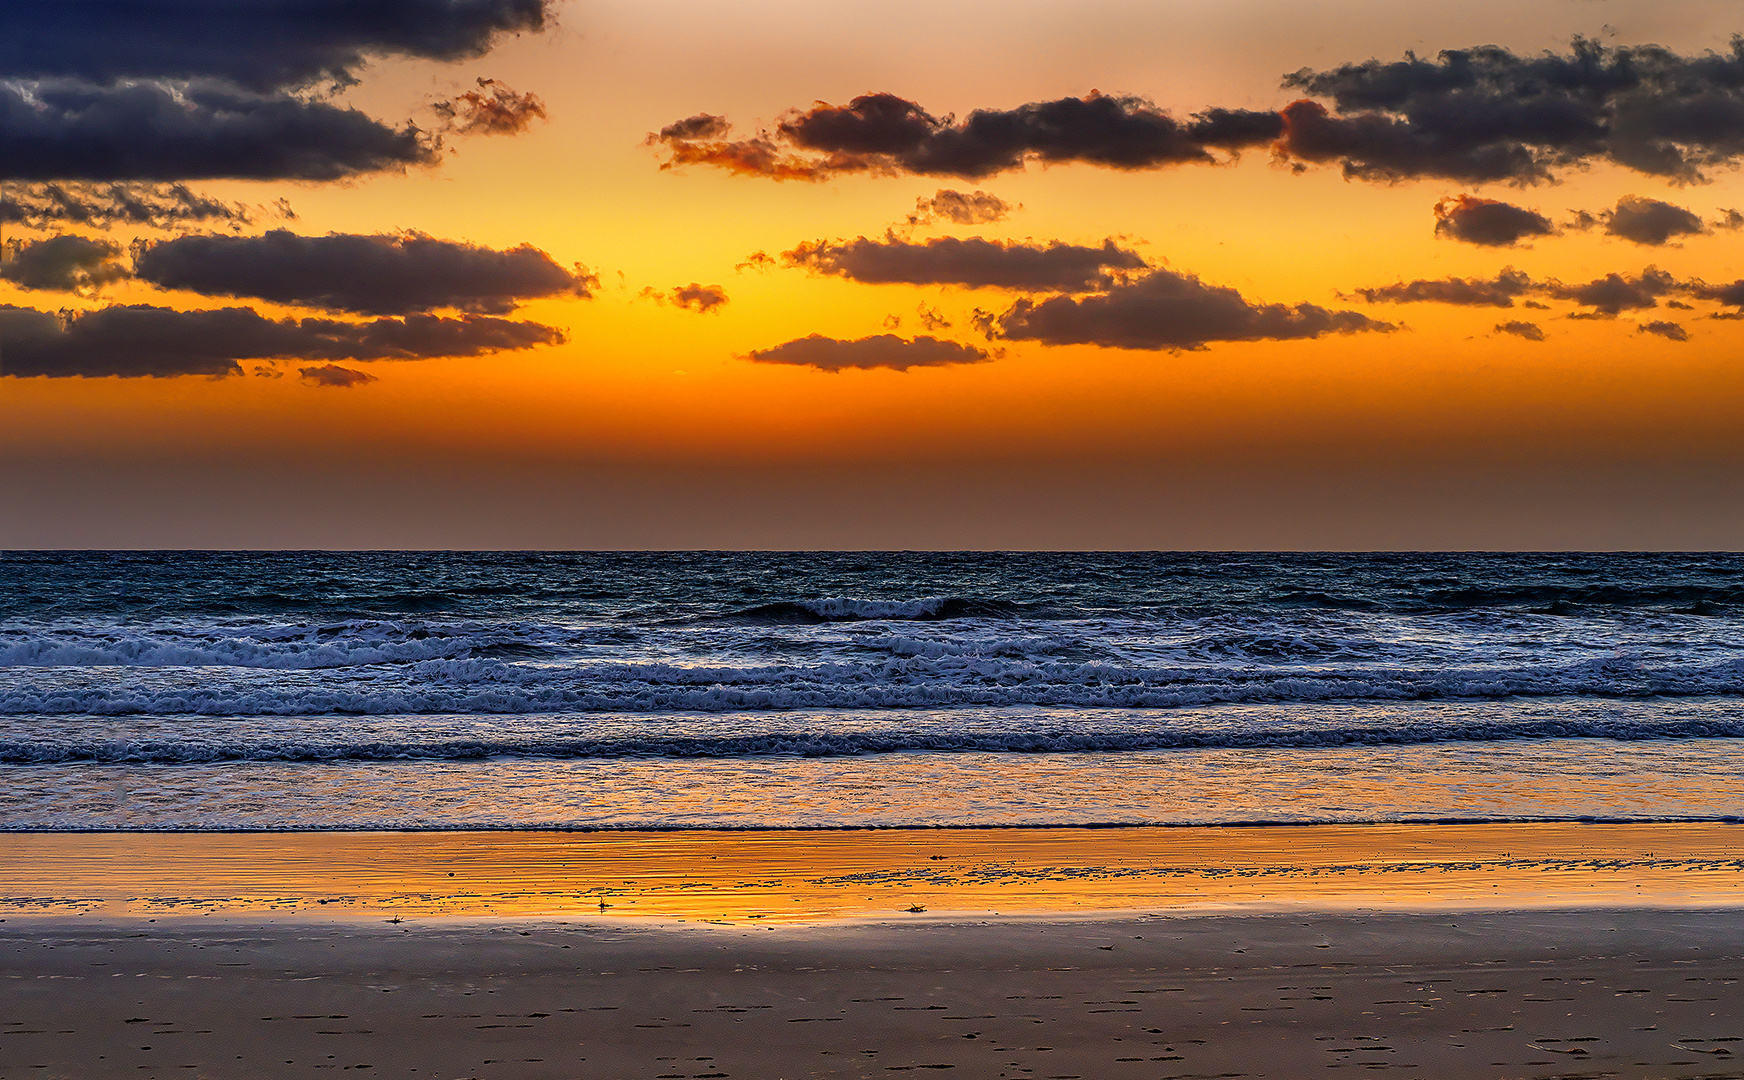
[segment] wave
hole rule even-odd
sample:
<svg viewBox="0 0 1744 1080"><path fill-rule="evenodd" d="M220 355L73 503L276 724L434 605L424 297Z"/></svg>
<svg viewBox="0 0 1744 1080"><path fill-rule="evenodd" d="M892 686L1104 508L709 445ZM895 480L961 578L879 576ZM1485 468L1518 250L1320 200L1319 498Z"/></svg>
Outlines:
<svg viewBox="0 0 1744 1080"><path fill-rule="evenodd" d="M908 600L875 600L846 597L770 602L712 617L723 621L782 624L808 624L851 621L927 621L966 618L1012 618L1040 613L1034 607L1009 601L955 596L937 596Z"/></svg>
<svg viewBox="0 0 1744 1080"><path fill-rule="evenodd" d="M1078 753L1218 749L1312 749L1549 739L1601 739L1621 742L1744 738L1744 719L1688 719L1526 718L1470 723L1414 723L1223 730L937 732L933 731L826 732L793 731L738 735L463 738L416 740L372 740L269 738L0 740L0 765L44 765L85 763L181 765L238 762L348 762L459 761L508 758L557 760L653 758L835 757L924 752Z"/></svg>

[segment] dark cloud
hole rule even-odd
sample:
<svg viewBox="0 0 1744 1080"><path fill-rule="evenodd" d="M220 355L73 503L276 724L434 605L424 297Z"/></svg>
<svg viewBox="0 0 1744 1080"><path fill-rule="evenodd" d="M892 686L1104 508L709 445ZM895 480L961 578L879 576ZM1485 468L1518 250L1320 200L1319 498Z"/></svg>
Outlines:
<svg viewBox="0 0 1744 1080"><path fill-rule="evenodd" d="M1692 295L1704 299L1716 301L1727 306L1744 307L1744 278L1727 284L1712 286L1701 283L1694 284L1690 291Z"/></svg>
<svg viewBox="0 0 1744 1080"><path fill-rule="evenodd" d="M1495 325L1495 333L1514 335L1530 341L1541 342L1547 338L1541 327L1534 323L1527 321L1509 321Z"/></svg>
<svg viewBox="0 0 1744 1080"><path fill-rule="evenodd" d="M1567 285L1555 281L1537 287L1544 294L1593 308L1598 315L1612 317L1626 310L1640 310L1656 307L1659 297L1686 290L1689 286L1650 266L1636 277L1613 273L1585 284Z"/></svg>
<svg viewBox="0 0 1744 1080"><path fill-rule="evenodd" d="M598 280L581 269L566 270L539 249L526 245L502 251L412 233L403 235L334 234L314 238L278 229L259 236L190 235L144 246L136 256L137 276L164 288L187 290L213 296L249 297L279 303L367 314L406 314L440 308L497 314L512 310L523 299L567 294L589 297Z"/></svg>
<svg viewBox="0 0 1744 1080"><path fill-rule="evenodd" d="M941 310L937 308L930 308L923 303L917 306L917 315L924 329L930 332L951 328L952 324Z"/></svg>
<svg viewBox="0 0 1744 1080"><path fill-rule="evenodd" d="M891 235L875 241L863 236L851 241L822 241L803 243L781 255L785 263L866 283L896 283L1055 292L1101 291L1114 283L1111 271L1144 269L1148 264L1137 253L1118 247L1111 239L1098 247L1053 243L1043 244L940 237L916 243Z"/></svg>
<svg viewBox="0 0 1744 1080"><path fill-rule="evenodd" d="M182 184L122 183L96 184L38 184L15 186L0 192L0 221L38 230L72 224L100 228L121 225L166 229L217 222L241 226L251 223L257 211L282 218L295 218L288 201L282 200L267 210L198 194Z"/></svg>
<svg viewBox="0 0 1744 1080"><path fill-rule="evenodd" d="M1301 101L1287 107L1280 150L1304 162L1338 162L1348 177L1381 180L1439 177L1469 182L1537 182L1582 163L1605 161L1656 176L1698 181L1705 169L1735 163L1744 153L1744 40L1736 39L1727 53L1684 56L1653 45L1611 48L1577 37L1568 52L1522 56L1495 46L1443 51L1434 61L1410 55L1398 62L1367 61L1322 71L1302 70L1285 78L1285 86L1334 102L1337 114L1317 102Z"/></svg>
<svg viewBox="0 0 1744 1080"><path fill-rule="evenodd" d="M1008 216L1015 207L996 195L980 190L965 192L949 189L940 189L931 197L917 197L915 211L907 218L909 225L920 225L942 220L961 225L972 225L996 222Z"/></svg>
<svg viewBox="0 0 1744 1080"><path fill-rule="evenodd" d="M1651 266L1636 277L1615 273L1585 283L1567 284L1555 280L1537 281L1511 267L1502 271L1495 279L1467 279L1455 278L1401 282L1386 287L1358 289L1353 295L1372 303L1437 303L1468 306L1513 307L1515 300L1530 294L1570 301L1595 310L1571 317L1582 318L1609 318L1623 311L1657 307L1660 297L1682 293L1719 297L1701 292L1701 283L1680 281ZM1523 306L1543 309L1544 305L1528 300Z"/></svg>
<svg viewBox="0 0 1744 1080"><path fill-rule="evenodd" d="M888 368L904 372L912 368L985 362L991 357L984 349L922 335L909 340L888 333L854 340L843 340L813 334L767 349L750 352L748 359L762 363L808 366L832 373L850 369Z"/></svg>
<svg viewBox="0 0 1744 1080"><path fill-rule="evenodd" d="M734 141L723 118L705 113L667 127L649 139L666 146L670 156L663 168L700 163L774 179L822 180L844 172L903 173L977 179L1022 167L1031 160L1053 163L1079 161L1120 169L1149 169L1181 164L1221 162L1243 149L1269 144L1283 129L1277 113L1212 108L1181 122L1140 97L1098 95L1027 104L1010 110L976 110L961 121L934 116L912 101L887 93L865 94L840 107L822 103L783 116L773 130Z"/></svg>
<svg viewBox="0 0 1744 1080"><path fill-rule="evenodd" d="M682 308L692 309L700 313L708 312L728 303L729 298L724 288L718 285L704 285L693 281L688 285L674 288L668 295L670 302Z"/></svg>
<svg viewBox="0 0 1744 1080"><path fill-rule="evenodd" d="M64 235L38 241L8 243L9 258L0 264L0 278L24 289L92 293L111 283L129 277L129 270L119 262L122 251L120 245L111 241L72 235Z"/></svg>
<svg viewBox="0 0 1744 1080"><path fill-rule="evenodd" d="M1660 246L1677 236L1699 234L1705 231L1702 220L1687 209L1665 202L1627 194L1620 198L1615 208L1598 215L1604 223L1606 233L1641 245Z"/></svg>
<svg viewBox="0 0 1744 1080"><path fill-rule="evenodd" d="M544 119L548 116L542 100L535 94L517 92L500 81L481 77L477 79L478 90L464 93L435 105L433 110L444 120L444 130L467 135L475 134L494 135L519 133L527 129L535 119Z"/></svg>
<svg viewBox="0 0 1744 1080"><path fill-rule="evenodd" d="M102 84L128 78L187 80L215 77L261 91L329 82L350 82L368 57L397 55L451 61L483 55L500 34L543 30L549 16L548 0L140 0L58 0L46 3L24 2L0 4L0 78L75 77Z"/></svg>
<svg viewBox="0 0 1744 1080"><path fill-rule="evenodd" d="M1673 341L1684 342L1689 340L1689 335L1686 329L1679 324L1666 321L1649 321L1638 326L1637 332L1660 336Z"/></svg>
<svg viewBox="0 0 1744 1080"><path fill-rule="evenodd" d="M367 173L433 163L439 155L435 143L415 127L394 128L353 109L282 93L263 94L210 80L174 86L142 81L103 86L72 80L51 80L28 84L0 81L0 180L169 181L210 178L336 180Z"/></svg>
<svg viewBox="0 0 1744 1080"><path fill-rule="evenodd" d="M1458 278L1415 280L1381 287L1358 289L1353 295L1371 303L1409 303L1426 302L1470 306L1513 307L1516 299L1537 287L1528 275L1507 267L1493 279Z"/></svg>
<svg viewBox="0 0 1744 1080"><path fill-rule="evenodd" d="M1252 304L1231 288L1207 285L1195 276L1157 269L1145 276L1116 286L1105 293L1077 299L1060 295L1038 303L1024 298L985 325L990 336L1012 340L1036 340L1048 345L1091 344L1114 348L1154 350L1197 349L1211 342L1314 338L1324 334L1395 330L1394 326L1351 311L1330 310L1311 304Z"/></svg>
<svg viewBox="0 0 1744 1080"><path fill-rule="evenodd" d="M305 381L320 387L343 388L352 388L379 381L377 377L355 369L351 369L336 365L329 364L319 366L299 368L299 375Z"/></svg>
<svg viewBox="0 0 1744 1080"><path fill-rule="evenodd" d="M246 307L187 312L151 306L114 306L63 316L28 308L0 304L0 374L19 377L228 375L240 372L239 360L285 359L306 361L403 360L472 356L563 342L562 332L541 324L475 316L452 318L420 315L358 323L316 318L271 320Z"/></svg>
<svg viewBox="0 0 1744 1080"><path fill-rule="evenodd" d="M1462 194L1440 200L1433 209L1436 217L1435 231L1437 235L1481 246L1511 246L1526 238L1554 234L1555 228L1549 218L1532 210L1496 200Z"/></svg>

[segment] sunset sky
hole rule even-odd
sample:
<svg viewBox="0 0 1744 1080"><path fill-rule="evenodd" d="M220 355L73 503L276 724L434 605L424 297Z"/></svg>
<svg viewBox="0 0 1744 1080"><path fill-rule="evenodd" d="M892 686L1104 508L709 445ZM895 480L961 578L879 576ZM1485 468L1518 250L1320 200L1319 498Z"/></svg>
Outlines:
<svg viewBox="0 0 1744 1080"><path fill-rule="evenodd" d="M1477 0L1457 5L1269 0L691 3L674 0L249 0L69 1L0 11L0 455L0 547L1733 548L1744 545L1744 120L1744 12L1734 0Z"/></svg>

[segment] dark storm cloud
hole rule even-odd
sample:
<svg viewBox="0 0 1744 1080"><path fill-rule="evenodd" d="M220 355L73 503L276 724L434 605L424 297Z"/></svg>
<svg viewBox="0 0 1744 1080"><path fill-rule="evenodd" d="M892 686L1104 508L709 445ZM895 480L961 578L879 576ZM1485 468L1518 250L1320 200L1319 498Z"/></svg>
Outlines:
<svg viewBox="0 0 1744 1080"><path fill-rule="evenodd" d="M887 92L858 96L842 107L821 103L783 116L774 129L743 140L731 140L724 119L707 113L670 126L649 139L666 146L671 156L662 168L704 163L737 172L779 179L821 180L844 172L902 173L979 178L1022 167L1031 160L1053 163L1077 161L1130 170L1222 161L1242 149L1269 144L1283 129L1277 113L1212 108L1181 122L1140 97L1097 95L1026 104L1010 110L976 110L962 120L934 116L916 103Z"/></svg>
<svg viewBox="0 0 1744 1080"><path fill-rule="evenodd" d="M50 80L34 83L0 82L0 180L171 181L208 178L332 180L437 161L437 146L415 127L394 128L353 109L278 93L262 94L210 80L175 86L146 82L102 86L71 80Z"/></svg>
<svg viewBox="0 0 1744 1080"><path fill-rule="evenodd" d="M43 240L8 244L9 259L0 263L0 278L24 289L90 293L107 284L127 278L130 271L119 262L122 251L120 245L111 241L72 235L62 235Z"/></svg>
<svg viewBox="0 0 1744 1080"><path fill-rule="evenodd" d="M1157 269L1144 277L1116 286L1104 294L1077 299L1061 296L1038 302L1020 299L1009 311L986 322L989 336L1011 340L1036 340L1048 345L1091 344L1114 348L1153 350L1197 349L1212 342L1315 338L1324 334L1395 330L1394 326L1351 311L1335 311L1305 303L1293 305L1250 303L1232 288L1207 285L1195 276Z"/></svg>
<svg viewBox="0 0 1744 1080"><path fill-rule="evenodd" d="M1434 61L1410 55L1398 62L1367 61L1322 71L1302 70L1285 78L1285 86L1334 102L1337 113L1314 101L1300 101L1286 108L1280 150L1305 162L1339 162L1348 177L1382 180L1440 177L1470 182L1537 182L1583 162L1607 161L1655 176L1698 181L1705 169L1735 163L1744 153L1744 40L1735 39L1729 52L1684 56L1653 45L1611 48L1577 37L1569 52L1522 56L1495 46L1443 51Z"/></svg>
<svg viewBox="0 0 1744 1080"><path fill-rule="evenodd" d="M180 184L119 183L101 184L38 184L9 188L0 193L0 221L40 229L70 224L97 227L128 225L167 229L198 223L225 222L240 226L251 222L258 209L201 195ZM266 212L279 217L295 217L287 202L283 200Z"/></svg>
<svg viewBox="0 0 1744 1080"><path fill-rule="evenodd" d="M1112 270L1141 270L1149 265L1137 253L1118 247L1111 239L1098 247L1054 243L1042 244L942 237L917 243L890 236L875 241L862 236L852 241L822 241L803 243L781 255L785 263L866 283L896 283L1055 292L1101 291L1113 284Z"/></svg>
<svg viewBox="0 0 1744 1080"><path fill-rule="evenodd" d="M352 388L379 381L377 377L358 370L329 364L319 366L299 368L298 373L303 380L319 387L342 388Z"/></svg>
<svg viewBox="0 0 1744 1080"><path fill-rule="evenodd" d="M1689 340L1689 335L1686 329L1679 324L1666 321L1649 321L1638 326L1637 332L1657 335L1673 341L1684 342Z"/></svg>
<svg viewBox="0 0 1744 1080"><path fill-rule="evenodd" d="M1530 341L1541 342L1547 338L1541 327L1534 323L1527 321L1509 321L1495 325L1495 333L1514 335Z"/></svg>
<svg viewBox="0 0 1744 1080"><path fill-rule="evenodd" d="M277 359L324 361L466 357L562 342L562 332L540 324L474 316L455 319L421 315L359 323L316 318L271 320L246 307L185 312L153 306L114 306L62 317L28 308L0 304L0 374L19 377L229 375L241 371L237 361Z"/></svg>
<svg viewBox="0 0 1744 1080"><path fill-rule="evenodd" d="M674 288L666 295L669 301L679 307L694 310L699 313L709 312L729 302L729 298L724 288L718 285L704 285L693 281L688 285Z"/></svg>
<svg viewBox="0 0 1744 1080"><path fill-rule="evenodd" d="M1470 306L1513 307L1516 299L1534 290L1537 286L1527 274L1509 268L1503 270L1493 279L1459 278L1435 279L1421 279L1380 287L1355 290L1353 295L1371 303L1409 303L1426 302Z"/></svg>
<svg viewBox="0 0 1744 1080"><path fill-rule="evenodd" d="M1440 200L1433 209L1436 217L1435 231L1437 235L1481 246L1511 246L1526 238L1554 234L1555 228L1549 218L1532 210L1496 200L1462 194Z"/></svg>
<svg viewBox="0 0 1744 1080"><path fill-rule="evenodd" d="M907 219L909 225L920 225L942 220L961 225L972 225L996 222L1009 216L1014 207L1000 197L984 191L963 192L951 189L939 189L931 198L924 196L917 198L915 211Z"/></svg>
<svg viewBox="0 0 1744 1080"><path fill-rule="evenodd" d="M833 373L851 369L887 368L902 371L912 368L977 363L991 359L987 351L974 347L927 336L905 339L888 333L854 340L844 340L813 334L768 349L752 351L747 358L762 363L808 366Z"/></svg>
<svg viewBox="0 0 1744 1080"><path fill-rule="evenodd" d="M10 2L0 6L0 78L40 79L67 76L104 84L126 78L189 80L216 77L261 91L332 81L347 83L370 56L405 56L451 61L481 56L500 34L543 30L549 15L548 0L53 0L49 2Z"/></svg>
<svg viewBox="0 0 1744 1080"><path fill-rule="evenodd" d="M1702 219L1688 210L1670 203L1631 195L1620 197L1615 209L1599 214L1606 233L1641 245L1662 246L1676 236L1702 234L1705 230Z"/></svg>
<svg viewBox="0 0 1744 1080"><path fill-rule="evenodd" d="M435 105L433 110L444 120L444 129L458 134L479 134L490 135L515 134L526 130L535 119L546 119L547 112L541 99L535 94L518 92L497 80L480 77L476 80L479 90L464 93Z"/></svg>
<svg viewBox="0 0 1744 1080"><path fill-rule="evenodd" d="M597 280L578 267L572 271L559 266L548 254L528 244L502 251L420 235L332 234L316 237L276 229L261 236L190 235L142 247L136 257L137 276L164 288L187 290L213 296L245 297L354 313L397 315L443 308L497 314L513 310L521 300L565 294L587 297Z"/></svg>

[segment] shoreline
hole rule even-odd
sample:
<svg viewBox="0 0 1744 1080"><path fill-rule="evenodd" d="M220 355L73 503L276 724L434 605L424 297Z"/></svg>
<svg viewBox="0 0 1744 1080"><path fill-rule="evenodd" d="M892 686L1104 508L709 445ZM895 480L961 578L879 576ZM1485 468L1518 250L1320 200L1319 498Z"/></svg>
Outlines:
<svg viewBox="0 0 1744 1080"><path fill-rule="evenodd" d="M78 915L125 919L191 914L406 918L543 917L784 924L946 914L958 917L1152 914L1227 911L1396 911L1744 907L1744 824L1727 822L1581 823L1422 825L970 829L381 832L9 833L0 860L0 918Z"/></svg>

